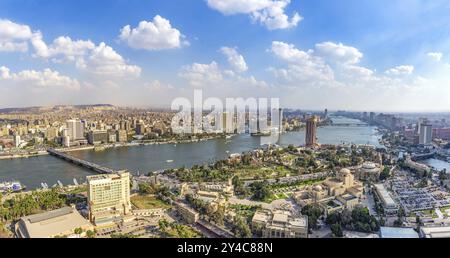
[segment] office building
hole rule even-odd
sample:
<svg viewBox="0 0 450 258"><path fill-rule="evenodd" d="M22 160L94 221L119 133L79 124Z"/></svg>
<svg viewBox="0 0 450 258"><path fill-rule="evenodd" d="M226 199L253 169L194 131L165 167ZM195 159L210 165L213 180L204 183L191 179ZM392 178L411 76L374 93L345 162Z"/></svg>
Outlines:
<svg viewBox="0 0 450 258"><path fill-rule="evenodd" d="M313 147L317 146L317 117L315 116L313 116L307 120L306 129L306 146L309 147Z"/></svg>
<svg viewBox="0 0 450 258"><path fill-rule="evenodd" d="M144 135L146 133L145 126L143 123L144 122L140 122L136 124L135 131L137 135Z"/></svg>
<svg viewBox="0 0 450 258"><path fill-rule="evenodd" d="M21 139L19 135L15 134L14 137L14 144L16 148L19 148L21 143Z"/></svg>
<svg viewBox="0 0 450 258"><path fill-rule="evenodd" d="M124 215L130 214L131 207L130 196L130 174L124 171L116 174L108 174L89 176L87 177L88 193L89 219L94 224L99 227L112 225L116 223L122 219Z"/></svg>
<svg viewBox="0 0 450 258"><path fill-rule="evenodd" d="M180 214L186 223L190 224L194 224L198 221L200 216L198 212L191 208L187 205L183 203L177 203L177 206L179 214Z"/></svg>
<svg viewBox="0 0 450 258"><path fill-rule="evenodd" d="M122 142L120 143L126 142L128 141L127 136L128 138L127 133L127 131L125 130L119 130L117 131L116 132L116 136L117 142Z"/></svg>
<svg viewBox="0 0 450 258"><path fill-rule="evenodd" d="M95 131L90 131L88 134L88 140L89 144L94 145L108 143L108 132L104 130L97 130Z"/></svg>
<svg viewBox="0 0 450 258"><path fill-rule="evenodd" d="M399 206L398 208L398 206L392 197L383 184L375 184L375 192L378 199L381 203L383 207L386 214L390 215L394 215L398 213Z"/></svg>
<svg viewBox="0 0 450 258"><path fill-rule="evenodd" d="M117 135L115 130L108 130L107 133L108 143L116 143L117 141Z"/></svg>
<svg viewBox="0 0 450 258"><path fill-rule="evenodd" d="M419 138L419 144L426 145L427 145L431 144L432 140L433 131L432 129L432 125L427 123L423 123L420 125Z"/></svg>
<svg viewBox="0 0 450 258"><path fill-rule="evenodd" d="M71 119L73 120L67 120L66 123L67 133L71 140L74 141L81 140L85 139L84 134L84 128L85 128L84 124L81 120L75 119Z"/></svg>

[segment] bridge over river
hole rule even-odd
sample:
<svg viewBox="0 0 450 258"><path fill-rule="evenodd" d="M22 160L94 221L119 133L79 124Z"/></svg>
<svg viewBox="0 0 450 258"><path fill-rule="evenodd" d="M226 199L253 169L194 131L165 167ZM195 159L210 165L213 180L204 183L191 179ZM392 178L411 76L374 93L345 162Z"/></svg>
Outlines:
<svg viewBox="0 0 450 258"><path fill-rule="evenodd" d="M366 123L332 123L330 124L329 125L329 126L336 127L367 127L370 125Z"/></svg>
<svg viewBox="0 0 450 258"><path fill-rule="evenodd" d="M48 149L47 152L51 155L61 159L72 163L79 166L87 168L95 172L102 174L110 174L117 173L117 171L113 170L113 169L96 164L85 160L80 159L62 152L58 151L54 149Z"/></svg>

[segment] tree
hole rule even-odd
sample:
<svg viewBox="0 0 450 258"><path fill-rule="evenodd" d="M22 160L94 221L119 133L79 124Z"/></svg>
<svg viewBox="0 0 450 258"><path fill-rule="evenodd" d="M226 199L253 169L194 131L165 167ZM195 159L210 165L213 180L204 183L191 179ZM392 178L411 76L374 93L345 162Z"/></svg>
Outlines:
<svg viewBox="0 0 450 258"><path fill-rule="evenodd" d="M381 173L380 174L380 178L379 176L380 181L383 181L389 178L390 178L391 174L390 176L390 169L389 167L385 167Z"/></svg>
<svg viewBox="0 0 450 258"><path fill-rule="evenodd" d="M161 231L165 232L169 226L169 222L167 220L163 219L164 220L161 220L158 222L159 228Z"/></svg>
<svg viewBox="0 0 450 258"><path fill-rule="evenodd" d="M252 199L260 201L263 201L269 199L272 195L271 191L270 191L268 182L266 181L262 182L256 182L250 185L251 189L251 190L253 193Z"/></svg>
<svg viewBox="0 0 450 258"><path fill-rule="evenodd" d="M75 230L74 228L74 233L77 235L81 235L83 233L83 229L81 228L76 228Z"/></svg>
<svg viewBox="0 0 450 258"><path fill-rule="evenodd" d="M246 221L241 216L237 216L234 218L234 222L233 233L234 233L236 237L243 238L250 238L252 235L251 230Z"/></svg>
<svg viewBox="0 0 450 258"><path fill-rule="evenodd" d="M87 230L89 231L86 231L86 234L87 238L94 238L95 236L95 232L91 230Z"/></svg>
<svg viewBox="0 0 450 258"><path fill-rule="evenodd" d="M343 232L342 227L340 223L336 223L332 225L331 226L331 230L334 236L337 237L343 237Z"/></svg>
<svg viewBox="0 0 450 258"><path fill-rule="evenodd" d="M305 205L302 209L301 213L304 215L308 216L308 225L310 230L313 229L317 229L318 227L317 222L319 218L323 213L321 208L317 205L311 204Z"/></svg>

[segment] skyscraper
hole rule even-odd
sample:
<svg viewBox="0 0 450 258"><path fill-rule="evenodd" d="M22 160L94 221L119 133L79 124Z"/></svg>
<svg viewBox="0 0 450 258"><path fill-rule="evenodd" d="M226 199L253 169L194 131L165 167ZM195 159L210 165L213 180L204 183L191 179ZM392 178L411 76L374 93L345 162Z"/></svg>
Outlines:
<svg viewBox="0 0 450 258"><path fill-rule="evenodd" d="M431 144L432 140L432 125L427 123L423 123L420 125L419 140L419 144L426 145L427 145Z"/></svg>
<svg viewBox="0 0 450 258"><path fill-rule="evenodd" d="M14 143L16 148L20 147L21 141L20 136L16 134L14 134Z"/></svg>
<svg viewBox="0 0 450 258"><path fill-rule="evenodd" d="M427 118L419 118L417 126L417 134L420 134L421 130L422 124L427 124L428 122Z"/></svg>
<svg viewBox="0 0 450 258"><path fill-rule="evenodd" d="M313 116L307 120L306 129L306 146L309 147L313 147L317 146L317 117L315 116Z"/></svg>
<svg viewBox="0 0 450 258"><path fill-rule="evenodd" d="M73 119L71 120L67 120L66 122L66 126L68 131L68 135L70 138L70 139L75 141L84 139L84 123L82 123L82 121L77 119Z"/></svg>
<svg viewBox="0 0 450 258"><path fill-rule="evenodd" d="M97 225L110 223L121 216L129 214L131 209L130 194L130 174L127 172L120 172L115 174L87 176L88 194L89 216L90 221Z"/></svg>

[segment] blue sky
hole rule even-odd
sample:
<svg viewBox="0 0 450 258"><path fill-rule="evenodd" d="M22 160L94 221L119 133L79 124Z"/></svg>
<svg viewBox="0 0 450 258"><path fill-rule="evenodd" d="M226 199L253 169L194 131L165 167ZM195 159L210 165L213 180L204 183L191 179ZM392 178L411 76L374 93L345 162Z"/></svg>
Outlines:
<svg viewBox="0 0 450 258"><path fill-rule="evenodd" d="M425 110L450 110L449 58L450 52L450 2L442 0L429 1L421 0L344 0L340 1L322 0L186 0L157 1L153 0L1 0L0 6L0 66L5 71L0 79L0 107L39 105L92 103L109 103L121 105L169 106L174 97L192 95L193 88L203 88L206 96L227 97L257 97L262 96L279 97L283 107L406 111ZM120 37L122 29L128 24L131 30L138 29L139 22L155 23L156 16L170 23L170 30L165 34L160 31L158 43L149 43L130 34L126 39ZM69 37L72 43L77 40L87 42L82 54L72 55L67 53L68 45L64 44L52 52L38 52L35 40L41 34L41 40L49 50L57 37ZM115 54L112 60L95 60L92 54L103 41ZM30 31L23 37L4 32L13 27ZM236 60L245 64L246 69L236 70ZM142 36L149 40L156 35L147 33ZM296 13L303 18L296 21ZM117 62L117 54L123 59ZM225 54L224 47L230 50ZM177 43L172 41L176 35Z"/></svg>

